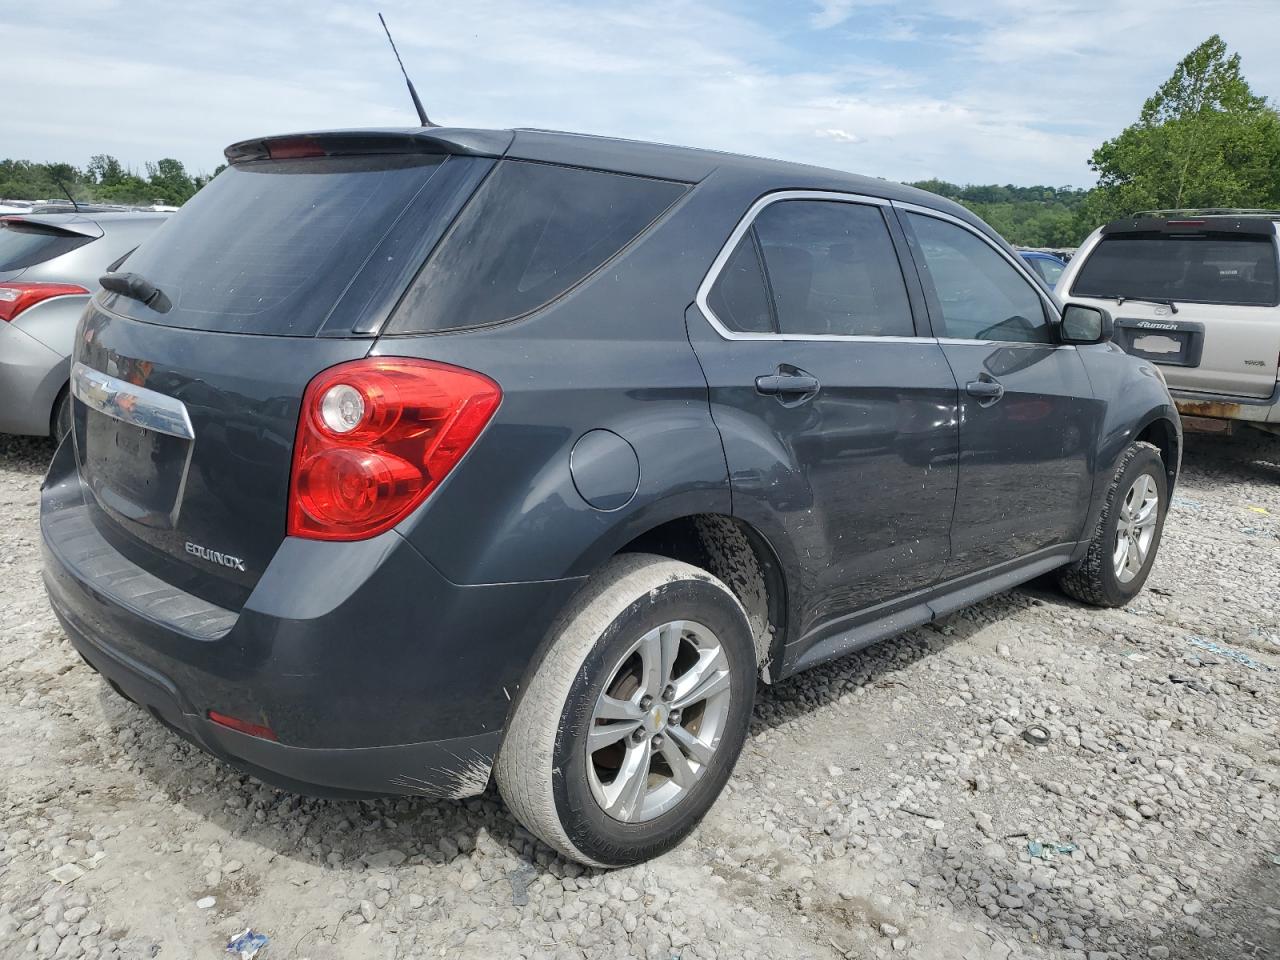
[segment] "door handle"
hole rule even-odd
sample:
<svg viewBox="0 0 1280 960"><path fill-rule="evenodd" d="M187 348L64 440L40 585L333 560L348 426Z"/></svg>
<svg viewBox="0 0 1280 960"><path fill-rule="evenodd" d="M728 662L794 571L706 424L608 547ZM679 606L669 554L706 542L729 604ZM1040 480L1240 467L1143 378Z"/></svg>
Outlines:
<svg viewBox="0 0 1280 960"><path fill-rule="evenodd" d="M817 393L820 388L820 383L817 378L806 374L772 374L757 377L755 381L756 389L759 394L769 396L803 396Z"/></svg>
<svg viewBox="0 0 1280 960"><path fill-rule="evenodd" d="M1005 393L1005 388L996 380L989 378L983 378L966 383L965 389L967 394L978 399L980 406L989 406L999 401Z"/></svg>

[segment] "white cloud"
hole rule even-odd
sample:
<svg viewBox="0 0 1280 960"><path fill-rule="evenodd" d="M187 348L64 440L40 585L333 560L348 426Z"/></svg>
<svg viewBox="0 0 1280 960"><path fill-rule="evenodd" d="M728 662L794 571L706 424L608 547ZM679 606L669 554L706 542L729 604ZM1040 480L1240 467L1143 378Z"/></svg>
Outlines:
<svg viewBox="0 0 1280 960"><path fill-rule="evenodd" d="M1139 106L1183 54L1224 22L1240 30L1223 36L1244 55L1246 73L1262 93L1280 93L1280 63L1268 49L1280 23L1280 7L1268 0L1169 0L1157 11L1144 0L1077 0L1052 7L1005 0L919 0L909 6L864 0L823 0L797 19L784 9L749 17L720 0L662 0L639 7L628 0L437 1L425 7L410 0L384 0L388 20L428 111L437 122L478 126L540 126L679 143L799 160L900 179L938 176L964 182L1087 183L1089 150L1136 117ZM319 6L300 0L251 5L231 0L209 0L200 13L177 16L160 0L130 0L127 18L109 2L75 1L76 31L63 30L69 12L34 5L6 28L4 154L85 163L92 153L111 152L132 165L167 154L209 171L229 142L266 133L346 126L410 125L414 114L372 9L353 0Z"/></svg>
<svg viewBox="0 0 1280 960"><path fill-rule="evenodd" d="M858 4L858 0L818 0L817 5L818 9L810 16L810 23L816 29L828 29L839 25L846 21L852 14L854 9Z"/></svg>

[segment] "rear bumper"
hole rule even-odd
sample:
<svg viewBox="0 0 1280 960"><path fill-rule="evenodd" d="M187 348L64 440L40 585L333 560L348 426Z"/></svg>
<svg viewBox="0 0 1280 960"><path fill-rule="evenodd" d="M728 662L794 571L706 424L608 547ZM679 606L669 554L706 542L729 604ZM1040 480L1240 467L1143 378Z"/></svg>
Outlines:
<svg viewBox="0 0 1280 960"><path fill-rule="evenodd" d="M67 380L68 358L52 350L11 323L0 322L0 433L46 436L50 433L53 405L59 391Z"/></svg>
<svg viewBox="0 0 1280 960"><path fill-rule="evenodd" d="M1210 394L1170 389L1180 414L1185 416L1248 421L1258 423L1280 423L1280 381L1277 381L1275 389L1269 397L1263 398L1242 397L1230 395Z"/></svg>
<svg viewBox="0 0 1280 960"><path fill-rule="evenodd" d="M65 606L55 599L52 606L76 650L120 695L142 707L175 732L212 755L276 787L304 794L338 797L360 797L402 792L442 797L464 797L483 791L502 736L498 731L463 738L381 747L335 749L295 747L254 737L218 726L199 714L188 699L166 676L113 650L76 621Z"/></svg>
<svg viewBox="0 0 1280 960"><path fill-rule="evenodd" d="M69 444L61 445L41 496L46 582L52 607L77 650L113 687L204 750L272 784L302 793L343 796L399 793L458 798L483 791L501 739L508 709L534 653L558 611L581 582L577 580L461 587L446 580L394 531L362 543L334 544L286 539L242 610L226 611L166 585L116 552L91 523ZM278 741L246 735L209 721L211 710L272 729Z"/></svg>

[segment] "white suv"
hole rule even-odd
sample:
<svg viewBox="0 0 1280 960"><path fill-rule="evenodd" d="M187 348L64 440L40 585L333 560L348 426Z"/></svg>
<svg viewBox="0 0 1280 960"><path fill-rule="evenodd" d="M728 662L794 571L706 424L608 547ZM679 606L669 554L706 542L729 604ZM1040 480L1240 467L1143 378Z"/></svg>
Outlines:
<svg viewBox="0 0 1280 960"><path fill-rule="evenodd" d="M1055 285L1059 298L1105 306L1116 316L1115 340L1124 350L1160 365L1187 428L1229 433L1238 421L1280 435L1280 257L1276 235L1280 213L1247 211L1162 211L1108 224L1090 235Z"/></svg>

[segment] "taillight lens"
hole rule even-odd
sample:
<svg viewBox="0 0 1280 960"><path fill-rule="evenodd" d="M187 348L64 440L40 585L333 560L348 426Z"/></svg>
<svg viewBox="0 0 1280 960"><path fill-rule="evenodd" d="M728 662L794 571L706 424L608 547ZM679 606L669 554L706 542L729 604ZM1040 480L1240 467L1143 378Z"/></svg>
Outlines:
<svg viewBox="0 0 1280 960"><path fill-rule="evenodd" d="M322 540L356 540L371 537L394 526L429 496L478 438L502 400L498 384L474 371L431 361L400 358L368 358L331 367L312 380L305 391L293 459L288 516L288 535Z"/></svg>
<svg viewBox="0 0 1280 960"><path fill-rule="evenodd" d="M91 292L79 285L50 282L32 282L26 283L10 282L0 284L0 321L8 322L39 302L56 297L74 295L87 295Z"/></svg>

